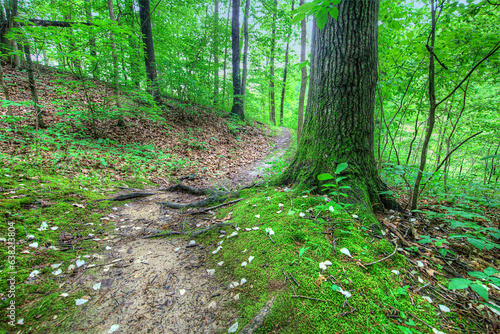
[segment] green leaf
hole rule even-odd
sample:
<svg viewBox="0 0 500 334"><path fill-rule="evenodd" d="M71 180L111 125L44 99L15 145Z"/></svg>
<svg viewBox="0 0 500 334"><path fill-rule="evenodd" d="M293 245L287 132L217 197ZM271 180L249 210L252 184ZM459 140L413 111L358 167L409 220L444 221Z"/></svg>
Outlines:
<svg viewBox="0 0 500 334"><path fill-rule="evenodd" d="M335 19L337 19L339 14L339 11L337 7L332 7L329 12L330 16Z"/></svg>
<svg viewBox="0 0 500 334"><path fill-rule="evenodd" d="M305 3L297 9L297 12L300 13L305 14L310 12L312 8L316 6L314 3Z"/></svg>
<svg viewBox="0 0 500 334"><path fill-rule="evenodd" d="M464 289L468 288L471 283L471 281L467 279L461 278L455 278L451 280L448 286L448 289L452 290L459 289Z"/></svg>
<svg viewBox="0 0 500 334"><path fill-rule="evenodd" d="M336 174L340 174L342 172L348 167L348 163L342 163L338 165L336 169Z"/></svg>
<svg viewBox="0 0 500 334"><path fill-rule="evenodd" d="M488 292L484 286L477 284L471 284L470 286L472 290L473 290L484 299L487 300L488 300Z"/></svg>
<svg viewBox="0 0 500 334"><path fill-rule="evenodd" d="M469 272L468 274L469 276L481 279L485 279L489 276L488 275L482 272L474 271L473 272Z"/></svg>
<svg viewBox="0 0 500 334"><path fill-rule="evenodd" d="M485 242L482 240L474 238L467 238L468 242L477 248L481 250L485 248Z"/></svg>
<svg viewBox="0 0 500 334"><path fill-rule="evenodd" d="M336 180L337 184L338 183L343 180L348 178L346 177L338 177Z"/></svg>
<svg viewBox="0 0 500 334"><path fill-rule="evenodd" d="M320 30L323 29L326 24L328 20L328 12L324 9L322 8L316 13L315 18L316 16L317 25Z"/></svg>
<svg viewBox="0 0 500 334"><path fill-rule="evenodd" d="M500 307L499 307L496 305L489 303L480 302L482 303L480 304L486 305L491 308L499 312L500 312Z"/></svg>
<svg viewBox="0 0 500 334"><path fill-rule="evenodd" d="M334 284L332 286L332 290L335 291L340 291L341 288L338 286Z"/></svg>
<svg viewBox="0 0 500 334"><path fill-rule="evenodd" d="M489 267L483 270L483 271L486 275L490 276L495 274L499 272L495 269L491 267Z"/></svg>
<svg viewBox="0 0 500 334"><path fill-rule="evenodd" d="M334 179L334 175L333 177L332 175L328 173L325 173L318 175L318 177L317 177L319 181L330 180L330 179Z"/></svg>
<svg viewBox="0 0 500 334"><path fill-rule="evenodd" d="M340 0L332 0L334 1L330 1L332 5L336 6L337 5L342 1Z"/></svg>
<svg viewBox="0 0 500 334"><path fill-rule="evenodd" d="M490 155L486 156L480 159L480 160L493 159L499 159L500 157L500 155Z"/></svg>
<svg viewBox="0 0 500 334"><path fill-rule="evenodd" d="M305 19L305 14L303 13L299 13L292 19L291 24L294 24L300 22Z"/></svg>
<svg viewBox="0 0 500 334"><path fill-rule="evenodd" d="M299 256L302 257L305 252L309 249L309 247L305 248L306 247L302 247L299 251Z"/></svg>

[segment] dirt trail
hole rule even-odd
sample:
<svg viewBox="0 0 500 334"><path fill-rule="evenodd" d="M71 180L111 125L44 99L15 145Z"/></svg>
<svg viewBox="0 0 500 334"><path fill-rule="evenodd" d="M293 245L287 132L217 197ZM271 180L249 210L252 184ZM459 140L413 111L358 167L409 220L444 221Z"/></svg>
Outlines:
<svg viewBox="0 0 500 334"><path fill-rule="evenodd" d="M168 209L161 212L157 202L169 201L174 202L190 202L196 200L196 196L179 193L161 192L153 196L141 199L116 209L113 214L101 218L114 221L116 226L116 234L109 244L105 253L93 255L106 264L83 270L68 289L75 293L82 288L91 299L82 306L81 313L71 321L70 332L106 333L119 326L114 333L212 333L224 331L237 321L237 311L227 306L234 296L228 288L229 282L219 282L212 274L209 268L205 266L205 258L215 249L216 245L204 247L193 241L184 238L172 239L159 238L153 239L141 239L143 235L165 231L186 231L202 228L214 224L213 216L196 216L182 215L176 210ZM290 144L291 137L289 129L283 128L282 134L275 140L275 146L271 156L239 170L230 176L228 182L232 185L248 183L259 177L262 169L267 167L266 162L272 161L283 154ZM93 286L101 282L100 290L94 290Z"/></svg>

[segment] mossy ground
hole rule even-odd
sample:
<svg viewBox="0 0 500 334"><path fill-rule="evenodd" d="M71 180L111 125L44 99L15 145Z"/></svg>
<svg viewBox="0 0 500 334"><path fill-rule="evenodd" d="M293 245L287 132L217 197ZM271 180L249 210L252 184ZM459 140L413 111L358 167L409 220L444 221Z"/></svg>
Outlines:
<svg viewBox="0 0 500 334"><path fill-rule="evenodd" d="M79 269L68 270L69 265L74 265L78 258L84 260L93 253L98 253L104 246L105 235L110 228L114 228L113 222L100 219L103 215L112 211L113 202L95 200L104 198L106 193L116 192L114 185L137 187L144 186L144 180L136 179L131 182L116 182L103 177L79 175L65 177L42 164L24 162L19 159L8 159L2 157L0 171L0 187L4 188L0 197L0 237L8 239L8 227L13 226L15 230L15 263L12 267L8 262L8 249L5 240L0 241L0 289L1 293L0 304L2 319L6 319L6 309L11 300L15 300L16 316L15 325L19 320L24 319L24 329L44 332L56 327L57 323L72 313L75 308L75 299L84 295L85 291L76 291L68 298L60 297L65 281L75 276ZM59 236L64 233L81 240L73 246L64 246L59 243ZM8 294L9 284L7 279L15 276L15 299ZM3 320L0 324L0 332L7 332L14 328ZM28 276L36 270L40 272L32 278ZM41 228L44 221L49 226L45 229ZM55 264L62 264L57 269L50 266ZM63 271L58 275L52 273L59 269ZM38 243L37 247L28 246L34 242Z"/></svg>
<svg viewBox="0 0 500 334"><path fill-rule="evenodd" d="M408 314L416 316L432 326L438 328L436 310L424 299L408 291L403 273L407 271L405 258L397 254L386 261L364 268L357 265L356 261L338 251L346 247L354 258L364 263L373 262L393 252L394 246L386 240L373 239L365 225L371 225L374 219L359 213L358 220L346 213L328 214L324 211L316 221L317 211L312 208L325 203L324 197L307 195L270 187L245 191L241 194L245 199L233 207L222 210L218 215L225 218L231 211L231 222L241 228L236 236L229 238L219 238L220 234L214 231L204 241L215 244L223 240L222 249L211 258L209 268L216 268L216 275L227 284L244 278L249 282L236 288L234 294L240 293L240 299L232 305L239 309L239 329L249 322L272 296L277 296L272 313L258 333L267 333L276 330L282 333L373 333L429 332L429 328ZM351 292L352 296L346 301L356 310L351 313L351 308L344 304L346 300L342 294L333 290L330 275L334 277L337 285ZM300 285L300 288L288 278L285 286L283 271L291 273ZM333 263L324 271L320 270L319 263L328 260ZM290 297L295 294L325 300L321 301ZM275 234L272 238L275 243L266 235L265 228L272 228ZM336 252L332 244L332 238L336 238ZM256 226L261 229L249 231L244 230ZM300 248L308 249L299 257ZM234 231L229 227L225 229L229 235ZM250 255L256 258L248 264ZM396 275L392 270L397 270L402 274ZM248 266L240 265L246 261ZM223 266L217 265L223 260ZM320 275L328 280L321 280ZM387 315L395 315L392 319Z"/></svg>

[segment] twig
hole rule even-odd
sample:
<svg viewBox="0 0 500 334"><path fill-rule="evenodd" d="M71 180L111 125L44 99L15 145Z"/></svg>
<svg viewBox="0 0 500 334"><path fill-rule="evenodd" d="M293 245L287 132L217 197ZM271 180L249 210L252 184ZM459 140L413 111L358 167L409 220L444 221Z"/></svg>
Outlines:
<svg viewBox="0 0 500 334"><path fill-rule="evenodd" d="M267 235L274 244L275 242L269 234L267 234Z"/></svg>
<svg viewBox="0 0 500 334"><path fill-rule="evenodd" d="M305 296L297 295L293 295L290 297L295 298L302 298L306 299L319 301L324 302L332 302L334 301L328 300L326 300L314 298Z"/></svg>
<svg viewBox="0 0 500 334"><path fill-rule="evenodd" d="M393 253L381 259L374 262L369 263L365 264L362 265L366 266L369 266L374 264L379 263L385 260L390 258L396 254L398 246L397 242L394 242L395 246Z"/></svg>
<svg viewBox="0 0 500 334"><path fill-rule="evenodd" d="M235 203L240 201L244 199L245 198L242 198L235 200L224 203L218 205L203 209L194 212L190 212L186 214L193 215L201 213L214 209L227 205Z"/></svg>
<svg viewBox="0 0 500 334"><path fill-rule="evenodd" d="M298 287L300 287L300 285L295 279L291 273L289 273L289 274L291 278Z"/></svg>
<svg viewBox="0 0 500 334"><path fill-rule="evenodd" d="M286 284L287 278L287 276L283 268L281 268L284 276L285 277L284 280L284 284Z"/></svg>

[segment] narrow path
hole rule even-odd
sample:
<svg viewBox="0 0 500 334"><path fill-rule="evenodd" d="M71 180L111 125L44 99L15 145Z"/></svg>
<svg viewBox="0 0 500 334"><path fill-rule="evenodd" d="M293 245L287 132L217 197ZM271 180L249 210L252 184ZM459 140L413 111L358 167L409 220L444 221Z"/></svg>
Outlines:
<svg viewBox="0 0 500 334"><path fill-rule="evenodd" d="M186 202L194 201L196 196L178 193L159 193L154 195L117 208L114 213L102 218L114 221L116 225L116 234L109 237L111 241L105 253L93 255L106 265L88 267L77 276L70 288L73 293L83 290L91 297L89 302L81 306L81 313L66 322L67 332L106 333L111 329L119 326L115 333L213 333L226 330L236 319L236 310L227 306L233 297L228 288L229 282L219 282L212 273L205 265L205 260L216 247L216 244L205 247L185 238L171 239L141 239L142 234L166 231L184 231L206 227L214 223L213 218L180 215L177 210L170 209L160 212L157 202L169 201ZM228 178L232 185L248 183L261 176L262 170L268 167L266 163L282 156L290 144L291 136L289 129L283 128L282 134L275 139L275 147L269 157L240 169ZM102 283L99 290L94 290L94 284Z"/></svg>

